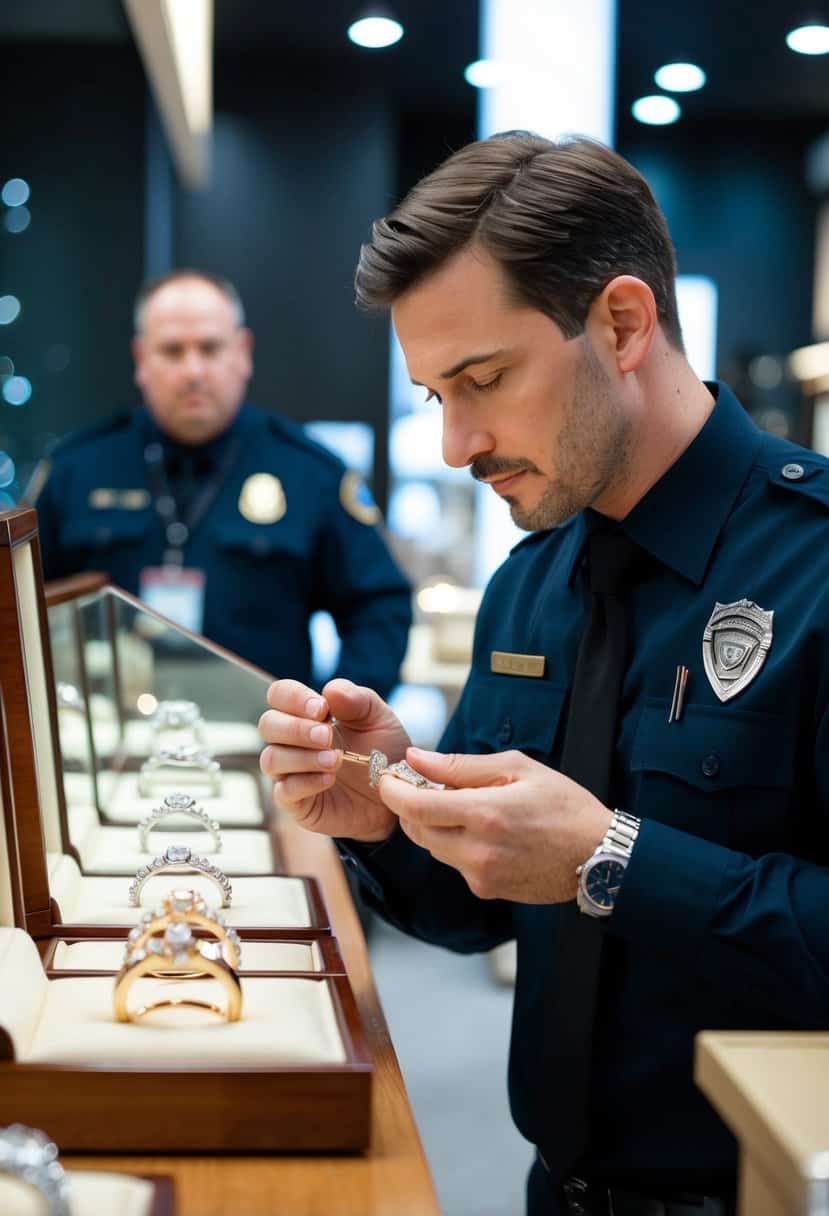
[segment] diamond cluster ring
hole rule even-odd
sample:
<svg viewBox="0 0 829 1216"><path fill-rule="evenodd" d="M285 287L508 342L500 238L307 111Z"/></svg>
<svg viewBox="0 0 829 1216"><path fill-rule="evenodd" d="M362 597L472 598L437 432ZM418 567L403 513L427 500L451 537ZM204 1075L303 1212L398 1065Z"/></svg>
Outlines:
<svg viewBox="0 0 829 1216"><path fill-rule="evenodd" d="M236 930L229 926L221 914L212 910L197 892L188 888L177 888L170 891L161 908L144 914L139 923L128 935L124 961L125 965L134 951L143 950L150 954L162 955L168 946L189 945L193 927L205 930L213 936L214 942L201 942L202 946L216 947L214 957L222 957L235 970L239 970L241 963L241 942Z"/></svg>
<svg viewBox="0 0 829 1216"><path fill-rule="evenodd" d="M116 1022L134 1021L153 1010L183 1006L214 1012L228 1022L238 1021L241 1015L242 1003L241 985L235 969L227 963L221 955L221 943L195 939L187 922L177 921L168 925L162 937L151 939L160 943L156 950L138 946L128 946L127 957L116 978L113 994L113 1010ZM224 1008L210 1002L187 998L167 998L133 1009L128 1007L128 994L135 981L144 976L157 976L159 971L181 978L202 975L218 980L226 992L226 1004Z"/></svg>
<svg viewBox="0 0 829 1216"><path fill-rule="evenodd" d="M190 770L193 775L204 779L208 783L211 794L218 795L221 791L221 765L205 750L196 744L187 744L172 748L161 748L142 763L138 779L138 791L141 796L151 796L157 776L158 770L172 767Z"/></svg>
<svg viewBox="0 0 829 1216"><path fill-rule="evenodd" d="M195 853L186 845L169 845L163 854L156 857L145 866L140 867L130 885L128 899L131 908L140 906L140 897L144 886L149 879L157 874L185 866L197 871L212 881L216 886L221 896L221 907L229 907L232 897L232 885L222 870L210 862L208 858Z"/></svg>
<svg viewBox="0 0 829 1216"><path fill-rule="evenodd" d="M161 700L149 722L155 734L168 730L180 730L189 729L197 742L202 743L204 724L200 708L196 702L185 700Z"/></svg>
<svg viewBox="0 0 829 1216"><path fill-rule="evenodd" d="M197 821L199 825L211 834L213 845L213 851L217 853L221 851L222 845L219 822L211 817L205 809L198 805L194 797L184 792L175 792L166 796L160 806L155 807L138 825L139 845L141 852L148 852L148 841L150 833L161 825L163 821L172 816L186 816Z"/></svg>
<svg viewBox="0 0 829 1216"><path fill-rule="evenodd" d="M0 1174L6 1174L18 1179L39 1193L46 1206L44 1211L50 1216L71 1216L68 1182L62 1167L57 1159L58 1153L56 1145L41 1131L17 1123L0 1130Z"/></svg>

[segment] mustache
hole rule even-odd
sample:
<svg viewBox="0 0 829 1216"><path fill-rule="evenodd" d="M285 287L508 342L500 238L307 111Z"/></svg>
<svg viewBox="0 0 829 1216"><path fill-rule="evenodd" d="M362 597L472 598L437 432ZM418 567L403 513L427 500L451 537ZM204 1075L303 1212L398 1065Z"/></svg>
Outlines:
<svg viewBox="0 0 829 1216"><path fill-rule="evenodd" d="M473 478L479 481L484 481L517 473L521 471L542 472L533 462L527 459L510 460L502 457L492 456L482 456L475 459L470 466L470 471Z"/></svg>

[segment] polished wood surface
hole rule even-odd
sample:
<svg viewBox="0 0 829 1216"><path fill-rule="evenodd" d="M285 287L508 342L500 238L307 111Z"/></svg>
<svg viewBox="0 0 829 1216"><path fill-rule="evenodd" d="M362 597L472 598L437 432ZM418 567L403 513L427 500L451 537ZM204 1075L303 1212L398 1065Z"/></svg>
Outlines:
<svg viewBox="0 0 829 1216"><path fill-rule="evenodd" d="M800 1216L805 1212L812 1179L829 1164L829 1158L821 1164L819 1156L829 1154L829 1033L704 1032L696 1038L695 1080L740 1143L739 1216Z"/></svg>
<svg viewBox="0 0 829 1216"><path fill-rule="evenodd" d="M114 1169L132 1173L173 1175L176 1185L176 1216L438 1216L439 1208L372 977L363 935L342 870L330 841L285 824L282 844L288 872L317 875L358 1005L374 1061L371 1139L364 1154L261 1157L67 1157L64 1162L74 1168ZM131 1118L127 1092L124 1117Z"/></svg>

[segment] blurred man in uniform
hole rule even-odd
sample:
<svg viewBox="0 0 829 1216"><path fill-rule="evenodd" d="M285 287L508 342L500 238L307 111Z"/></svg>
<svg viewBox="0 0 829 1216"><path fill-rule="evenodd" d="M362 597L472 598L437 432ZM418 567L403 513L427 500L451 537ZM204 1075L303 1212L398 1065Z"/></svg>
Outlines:
<svg viewBox="0 0 829 1216"><path fill-rule="evenodd" d="M26 498L37 507L45 576L50 580L86 570L103 570L117 584L175 619L274 674L308 680L311 670L309 616L320 609L333 616L342 643L338 672L388 692L396 682L411 619L410 588L389 553L378 527L380 515L361 479L293 422L243 401L252 370L253 337L245 325L241 300L231 283L200 271L182 270L149 283L140 291L135 307L135 380L144 398L144 408L125 412L62 440L52 458L38 467Z"/></svg>

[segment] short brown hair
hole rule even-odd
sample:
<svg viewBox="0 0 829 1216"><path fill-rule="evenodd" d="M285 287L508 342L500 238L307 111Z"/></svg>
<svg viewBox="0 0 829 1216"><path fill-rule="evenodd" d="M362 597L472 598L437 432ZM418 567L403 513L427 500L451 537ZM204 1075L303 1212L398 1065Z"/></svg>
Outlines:
<svg viewBox="0 0 829 1216"><path fill-rule="evenodd" d="M163 288L174 282L194 278L206 282L214 287L225 296L232 308L236 325L240 329L245 326L245 315L244 306L240 295L234 284L228 279L203 270L187 268L180 268L148 280L141 285L135 299L133 316L134 330L137 335L142 333L144 312L149 299Z"/></svg>
<svg viewBox="0 0 829 1216"><path fill-rule="evenodd" d="M597 141L576 136L553 142L529 132L513 131L468 144L420 181L390 214L374 223L370 242L363 245L355 279L357 304L368 311L381 311L462 248L475 241L497 260L504 272L513 298L550 316L568 338L581 333L593 300L616 275L631 274L647 282L654 294L659 320L670 343L683 350L675 293L676 259L666 222L645 179L627 161Z"/></svg>

